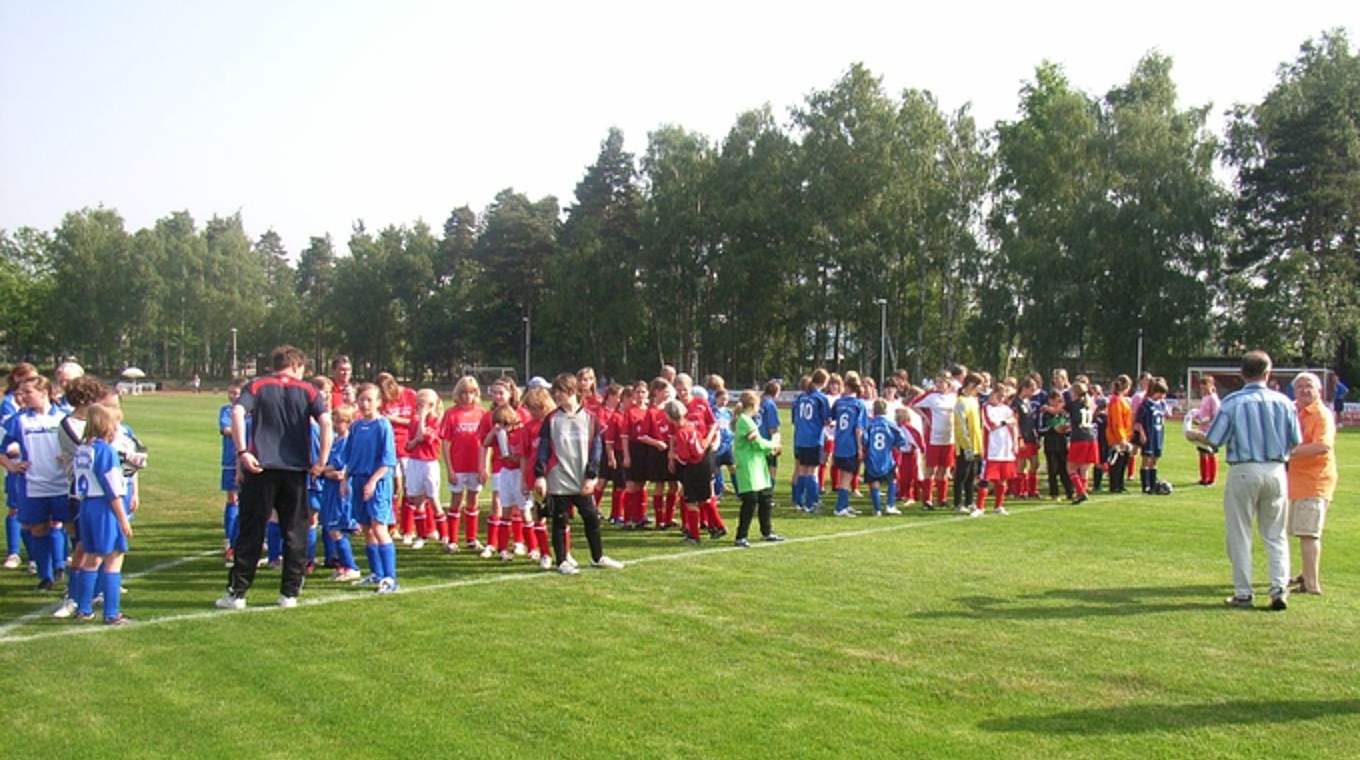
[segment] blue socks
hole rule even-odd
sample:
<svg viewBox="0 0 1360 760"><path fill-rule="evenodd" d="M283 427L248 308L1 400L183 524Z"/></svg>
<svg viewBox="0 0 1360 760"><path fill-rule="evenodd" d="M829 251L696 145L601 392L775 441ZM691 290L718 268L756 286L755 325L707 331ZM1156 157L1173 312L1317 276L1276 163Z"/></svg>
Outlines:
<svg viewBox="0 0 1360 760"><path fill-rule="evenodd" d="M266 533L267 555L268 561L272 563L281 560L283 547L283 543L281 531L278 523L274 522L268 522Z"/></svg>
<svg viewBox="0 0 1360 760"><path fill-rule="evenodd" d="M21 527L16 515L7 515L5 522L7 554L12 555L18 555L20 551L21 540Z"/></svg>
<svg viewBox="0 0 1360 760"><path fill-rule="evenodd" d="M725 488L723 475L720 466L714 474L714 495L719 497L723 495Z"/></svg>
<svg viewBox="0 0 1360 760"><path fill-rule="evenodd" d="M338 539L331 539L335 548L338 564L344 569L357 569L357 567L350 543L347 537L343 537Z"/></svg>
<svg viewBox="0 0 1360 760"><path fill-rule="evenodd" d="M385 564L381 555L381 551L378 544L366 544L366 554L370 568L370 574L379 578L384 577Z"/></svg>
<svg viewBox="0 0 1360 760"><path fill-rule="evenodd" d="M314 560L316 554L317 536L317 529L314 525L308 528L307 545L307 557L308 561Z"/></svg>
<svg viewBox="0 0 1360 760"><path fill-rule="evenodd" d="M106 621L116 619L120 613L121 591L121 572L104 573L101 571L100 576L103 580L104 604L104 617Z"/></svg>
<svg viewBox="0 0 1360 760"><path fill-rule="evenodd" d="M898 498L896 480L894 479L889 482L888 489L888 503L890 507L895 507Z"/></svg>
<svg viewBox="0 0 1360 760"><path fill-rule="evenodd" d="M396 566L396 553L395 544L390 542L379 545L383 566L383 571L379 577L395 579L397 577Z"/></svg>
<svg viewBox="0 0 1360 760"><path fill-rule="evenodd" d="M839 488L837 490L836 512L841 512L849 508L850 496L849 489Z"/></svg>
<svg viewBox="0 0 1360 760"><path fill-rule="evenodd" d="M874 512L875 514L879 514L881 512L882 504L880 489L876 486L870 488L870 494Z"/></svg>
<svg viewBox="0 0 1360 760"><path fill-rule="evenodd" d="M67 535L64 527L52 527L50 534L52 553L52 563L54 572L59 572L64 571L66 567L67 551Z"/></svg>
<svg viewBox="0 0 1360 760"><path fill-rule="evenodd" d="M99 571L72 570L72 598L76 602L78 614L87 615L92 614L92 605L96 584L100 577Z"/></svg>
<svg viewBox="0 0 1360 760"><path fill-rule="evenodd" d="M50 536L32 536L30 540L30 559L36 563L38 579L45 582L53 580L52 552L53 544Z"/></svg>
<svg viewBox="0 0 1360 760"><path fill-rule="evenodd" d="M27 556L30 561L35 561L33 545L33 538L31 532L28 528L21 526L20 534L21 542Z"/></svg>
<svg viewBox="0 0 1360 760"><path fill-rule="evenodd" d="M807 503L809 507L815 507L821 499L820 489L820 485L815 474L806 475L807 481L807 486L806 484L808 502Z"/></svg>
<svg viewBox="0 0 1360 760"><path fill-rule="evenodd" d="M239 525L239 506L231 503L227 503L224 508L223 522L224 534L225 539L234 544L237 537Z"/></svg>

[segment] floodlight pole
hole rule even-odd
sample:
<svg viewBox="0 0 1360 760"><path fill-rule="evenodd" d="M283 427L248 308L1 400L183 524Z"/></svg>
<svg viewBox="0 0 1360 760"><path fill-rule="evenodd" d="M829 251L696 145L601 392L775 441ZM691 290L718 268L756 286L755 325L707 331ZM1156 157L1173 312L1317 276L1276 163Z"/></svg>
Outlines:
<svg viewBox="0 0 1360 760"><path fill-rule="evenodd" d="M1141 377L1143 365L1143 328L1139 327L1138 331L1137 346L1137 371L1135 377Z"/></svg>
<svg viewBox="0 0 1360 760"><path fill-rule="evenodd" d="M531 325L530 318L527 313L522 318L524 329L524 373L523 383L527 384L529 378L531 377L530 372Z"/></svg>
<svg viewBox="0 0 1360 760"><path fill-rule="evenodd" d="M231 374L233 380L238 376L237 335L238 331L235 327L230 328L231 336Z"/></svg>
<svg viewBox="0 0 1360 760"><path fill-rule="evenodd" d="M880 376L879 380L880 388L886 383L886 310L887 300L883 298L877 298L874 302L880 306Z"/></svg>

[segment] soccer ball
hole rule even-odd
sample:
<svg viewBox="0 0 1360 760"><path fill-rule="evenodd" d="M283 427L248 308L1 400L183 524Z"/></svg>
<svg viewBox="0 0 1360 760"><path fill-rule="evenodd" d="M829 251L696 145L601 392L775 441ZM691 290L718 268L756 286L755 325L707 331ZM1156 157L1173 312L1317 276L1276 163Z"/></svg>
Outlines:
<svg viewBox="0 0 1360 760"><path fill-rule="evenodd" d="M1158 495L1166 496L1173 494L1173 485L1168 481L1160 480L1155 483L1154 491Z"/></svg>

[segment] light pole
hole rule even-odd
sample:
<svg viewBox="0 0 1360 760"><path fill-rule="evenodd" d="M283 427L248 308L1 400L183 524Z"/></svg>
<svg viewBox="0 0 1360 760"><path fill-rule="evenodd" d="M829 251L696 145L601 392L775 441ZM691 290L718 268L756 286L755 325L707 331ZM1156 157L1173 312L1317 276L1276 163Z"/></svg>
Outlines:
<svg viewBox="0 0 1360 760"><path fill-rule="evenodd" d="M883 298L877 298L874 302L880 306L880 376L879 380L880 388L886 383L886 312L887 300Z"/></svg>
<svg viewBox="0 0 1360 760"><path fill-rule="evenodd" d="M1138 327L1137 348L1137 371L1135 377L1141 377L1143 364L1143 327Z"/></svg>
<svg viewBox="0 0 1360 760"><path fill-rule="evenodd" d="M238 375L237 340L238 328L230 327L231 337L231 371L232 379L235 379Z"/></svg>
<svg viewBox="0 0 1360 760"><path fill-rule="evenodd" d="M530 358L531 326L530 317L526 314L522 319L524 326L524 369L525 373L523 381L526 385L530 377Z"/></svg>

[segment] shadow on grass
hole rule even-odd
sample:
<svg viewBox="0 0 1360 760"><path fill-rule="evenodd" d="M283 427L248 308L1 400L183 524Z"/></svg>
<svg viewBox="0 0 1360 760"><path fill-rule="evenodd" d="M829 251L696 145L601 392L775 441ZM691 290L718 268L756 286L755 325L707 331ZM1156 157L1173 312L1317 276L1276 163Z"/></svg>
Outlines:
<svg viewBox="0 0 1360 760"><path fill-rule="evenodd" d="M966 610L939 610L914 613L913 617L920 619L999 619L1022 620L1071 619L1095 617L1111 617L1193 611L1222 611L1224 607L1218 595L1223 590L1217 586L1190 585L1186 586L1140 587L1090 589L1056 589L1009 598L988 596L962 597L956 600ZM1073 601L1077 603L1058 606L1052 605L1053 600Z"/></svg>
<svg viewBox="0 0 1360 760"><path fill-rule="evenodd" d="M1269 724L1360 714L1360 699L1339 699L1335 700L1249 700L1196 704L1144 704L1061 712L1048 715L1018 716L980 721L977 726L985 731L1055 734L1116 734L1175 731L1207 727L1265 723Z"/></svg>

